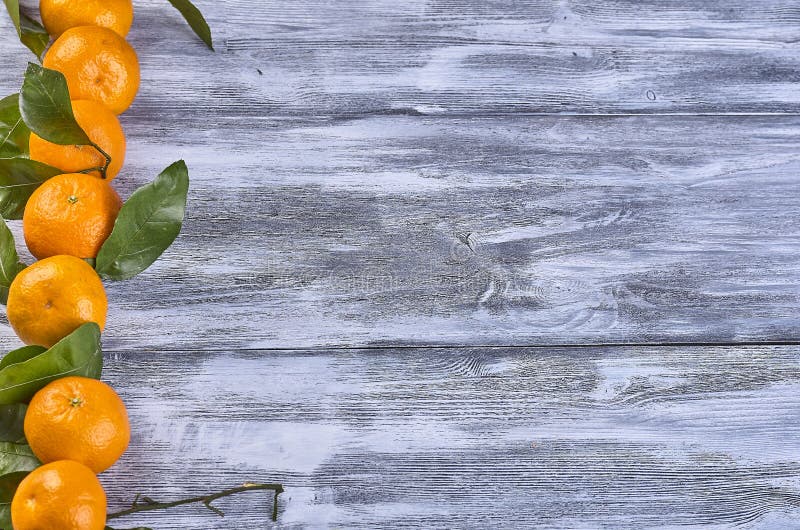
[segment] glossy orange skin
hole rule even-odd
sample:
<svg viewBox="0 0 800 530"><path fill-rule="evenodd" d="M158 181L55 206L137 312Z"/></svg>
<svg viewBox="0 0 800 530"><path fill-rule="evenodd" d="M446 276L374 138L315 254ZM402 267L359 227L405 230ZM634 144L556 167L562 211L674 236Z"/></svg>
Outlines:
<svg viewBox="0 0 800 530"><path fill-rule="evenodd" d="M112 159L106 173L106 178L110 180L117 176L123 165L126 152L126 141L123 129L116 115L109 110L101 103L89 100L73 100L72 106L75 119L91 140L101 147ZM103 166L106 159L98 150L91 146L59 145L47 141L32 132L29 141L30 158L57 168L67 173L72 173ZM95 171L90 174L101 176L100 171Z"/></svg>
<svg viewBox="0 0 800 530"><path fill-rule="evenodd" d="M32 254L39 259L60 255L68 255L80 258L95 258L100 248L110 234L122 205L121 199L108 182L93 176L84 174L65 174L50 178L36 189L27 202L23 216L23 230L26 243Z"/></svg>
<svg viewBox="0 0 800 530"><path fill-rule="evenodd" d="M10 286L7 304L7 317L12 327L21 340L26 343L50 347L83 324L94 321L102 330L105 326L108 303L102 282L92 267L77 257L59 255L36 262L19 272Z"/></svg>
<svg viewBox="0 0 800 530"><path fill-rule="evenodd" d="M140 80L140 69L136 52L126 41L111 29L95 26L79 26L67 30L52 44L43 61L44 67L60 71L66 77L71 99L76 100L86 99L101 102L115 114L119 115L131 105L138 91Z"/></svg>
<svg viewBox="0 0 800 530"><path fill-rule="evenodd" d="M73 376L55 380L36 393L30 402L24 421L24 431L29 444L35 455L44 463L60 460L72 460L82 463L96 473L104 471L113 465L126 450L130 439L130 427L127 413L124 403L109 385L94 379Z"/></svg>
<svg viewBox="0 0 800 530"><path fill-rule="evenodd" d="M52 37L56 38L69 29L73 27L94 25L109 28L124 38L128 33L134 19L133 5L131 0L40 0L40 12L44 27Z"/></svg>
<svg viewBox="0 0 800 530"><path fill-rule="evenodd" d="M85 466L77 462L69 461L57 461L37 468L22 480L13 498L11 505L11 517L14 530L103 530L106 522L107 499L101 484L93 472Z"/></svg>

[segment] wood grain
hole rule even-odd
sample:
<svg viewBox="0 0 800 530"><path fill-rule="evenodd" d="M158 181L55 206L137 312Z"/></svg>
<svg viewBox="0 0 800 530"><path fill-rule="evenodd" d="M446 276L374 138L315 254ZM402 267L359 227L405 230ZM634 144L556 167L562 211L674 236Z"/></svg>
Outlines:
<svg viewBox="0 0 800 530"><path fill-rule="evenodd" d="M116 354L106 362L106 376L130 405L135 434L131 450L111 472L102 475L113 507L122 507L137 491L166 499L249 481L283 480L289 488L280 503L279 527L292 528L479 528L627 528L692 526L706 528L794 528L800 512L800 426L800 347L780 347L379 349L364 351L255 351L226 353L141 351ZM161 529L266 528L270 505L269 496L254 494L219 504L229 515L223 520L198 507L123 521L129 526L145 524Z"/></svg>
<svg viewBox="0 0 800 530"><path fill-rule="evenodd" d="M137 4L136 20L129 38L140 54L144 80L139 98L130 112L151 117L157 125L169 120L219 120L232 117L397 114L451 115L456 114L551 113L798 112L800 95L796 89L800 67L800 8L791 0L628 1L624 0L522 0L499 2L468 0L254 1L250 0L198 1L215 33L218 53L211 55L164 0L145 0ZM5 51L0 87L18 87L26 56L6 19L0 25L0 45Z"/></svg>
<svg viewBox="0 0 800 530"><path fill-rule="evenodd" d="M794 116L529 116L503 96L505 87L547 86L538 69L525 67L529 80L493 76L491 85L446 92L449 99L467 104L473 94L499 103L497 110L479 103L451 112L467 116L426 116L386 97L405 98L401 82L415 75L404 69L389 76L358 54L378 54L369 46L356 45L355 35L372 31L394 37L384 54L399 61L413 56L421 32L495 32L507 39L541 39L525 25L553 21L554 9L582 14L576 32L551 31L571 43L610 35L637 47L642 39L677 38L675 46L657 45L686 59L693 46L712 41L740 69L766 64L764 42L791 51L798 9L788 4L652 3L631 11L629 3L517 2L510 6L480 2L400 4L375 0L351 4L321 2L253 4L234 0L202 6L217 30L221 54L207 53L166 3L144 2L131 37L142 58L145 80L139 100L123 119L130 143L126 169L115 183L125 196L180 156L189 161L193 182L190 213L183 236L159 264L134 282L109 287L113 302L108 347L243 348L386 344L545 344L678 341L800 340L798 263L798 118ZM270 103L269 90L292 90L292 78L276 71L253 72L256 56L293 65L296 75L311 76L331 93L312 90ZM742 83L711 59L696 62L725 76L724 85L699 76L705 87L770 95L769 86ZM25 55L8 53L10 67L0 74L0 85L13 91ZM293 54L269 55L261 45L266 39L284 43L296 54L311 53L308 62ZM491 62L467 62L463 66L475 80L491 70ZM361 86L355 101L347 81L379 75ZM564 69L555 70L561 92L573 82ZM659 56L652 60L679 78L681 70ZM627 66L640 76L659 71L651 65ZM0 343L9 347L17 343L6 325ZM792 80L758 71L757 80ZM595 112L618 112L590 99ZM434 80L438 66L416 76ZM760 55L759 62L742 56L743 49ZM314 52L331 54L330 61L314 60ZM748 112L759 111L758 101L750 99ZM625 100L615 89L607 95L615 101ZM784 101L780 112L794 112ZM249 82L265 83L261 92Z"/></svg>
<svg viewBox="0 0 800 530"><path fill-rule="evenodd" d="M214 58L203 52L187 32L175 40L175 17L156 0L149 0L133 35L134 42L146 35L139 48L162 47L163 53L144 62L153 82L143 91L137 112L178 117L198 112L198 98L203 99L202 113L209 117L268 115L286 116L307 115L421 114L428 115L523 113L798 112L800 97L796 88L800 66L800 8L792 1L676 1L516 0L512 2L487 2L483 0L445 0L273 1L257 4L247 0L200 3L215 28L221 54ZM161 66L176 48L193 56L183 74Z"/></svg>
<svg viewBox="0 0 800 530"><path fill-rule="evenodd" d="M129 124L133 165L117 184L124 196L179 156L189 161L193 181L185 231L174 246L150 271L129 282L108 285L112 306L106 338L108 349L143 347L209 349L387 344L554 344L662 341L715 341L790 340L800 338L800 263L800 196L796 193L800 163L800 118L749 117L483 118L374 117L340 122L245 129L236 121L178 132L165 125L163 136L149 139L135 121Z"/></svg>
<svg viewBox="0 0 800 530"><path fill-rule="evenodd" d="M103 476L112 509L122 509L138 491L164 501L252 481L284 481L278 528L677 528L796 528L800 507L800 346L722 344L800 341L800 194L799 6L794 1L465 0L197 1L214 29L218 53L209 53L165 1L141 0L130 39L142 61L143 84L138 99L122 119L130 143L126 168L114 184L125 197L177 158L187 159L193 180L185 232L163 259L136 280L108 286L112 307L105 339L106 378L129 404L135 439L121 463ZM142 523L160 529L266 528L271 503L263 494L220 501L225 520L196 506L119 522L120 529ZM28 58L4 16L0 18L0 90L17 91ZM597 346L606 343L688 342L717 346ZM0 316L0 346L9 350L19 343Z"/></svg>

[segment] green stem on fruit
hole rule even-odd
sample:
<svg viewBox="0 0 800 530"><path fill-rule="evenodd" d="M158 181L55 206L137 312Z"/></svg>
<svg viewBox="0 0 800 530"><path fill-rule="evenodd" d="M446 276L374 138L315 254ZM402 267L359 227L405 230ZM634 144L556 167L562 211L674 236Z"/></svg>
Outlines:
<svg viewBox="0 0 800 530"><path fill-rule="evenodd" d="M86 174L90 174L96 171L102 172L104 168L101 166L97 166L99 167L94 167L85 169L83 170L77 171L77 173Z"/></svg>
<svg viewBox="0 0 800 530"><path fill-rule="evenodd" d="M101 174L102 179L107 179L107 171L112 159L111 156L98 145L95 143L90 141L90 145L94 148L104 157L106 161L104 165L99 170ZM85 170L86 171L93 171L98 169L92 169L90 170Z"/></svg>
<svg viewBox="0 0 800 530"><path fill-rule="evenodd" d="M272 520L277 522L278 510L278 495L284 492L283 486L279 484L245 483L242 486L221 491L213 494L188 498L170 502L159 502L145 496L137 495L130 509L128 509L106 515L108 520L113 519L141 512L166 509L178 506L189 504L202 503L206 508L220 516L224 516L224 512L218 508L211 505L211 503L221 498L249 491L270 490L274 492L273 508L272 513Z"/></svg>

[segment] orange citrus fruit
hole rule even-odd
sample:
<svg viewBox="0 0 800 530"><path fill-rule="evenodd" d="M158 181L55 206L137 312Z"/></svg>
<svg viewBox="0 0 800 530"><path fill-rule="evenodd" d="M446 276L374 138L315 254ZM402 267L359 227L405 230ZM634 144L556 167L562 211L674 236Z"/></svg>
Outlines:
<svg viewBox="0 0 800 530"><path fill-rule="evenodd" d="M110 110L116 114L122 114L132 103L138 90L140 79L140 71L138 59L135 51L124 39L111 29L97 26L79 26L67 30L52 44L43 61L43 66L63 73L66 78L71 98L76 100L87 99L102 102Z"/></svg>
<svg viewBox="0 0 800 530"><path fill-rule="evenodd" d="M55 380L36 393L30 402L24 420L24 430L26 438L34 454L44 463L60 460L73 460L84 464L96 473L104 471L113 465L126 450L130 439L130 427L125 404L110 386L95 379L71 376Z"/></svg>
<svg viewBox="0 0 800 530"><path fill-rule="evenodd" d="M71 102L75 119L91 140L106 152L112 158L106 173L107 180L113 179L119 172L123 165L126 151L126 139L118 118L100 102L88 100L76 100ZM29 143L30 158L55 167L67 173L79 172L92 168L102 167L105 163L105 158L98 150L91 146L60 145L49 142L31 132ZM100 177L100 170L91 173Z"/></svg>
<svg viewBox="0 0 800 530"><path fill-rule="evenodd" d="M100 248L111 232L122 204L121 199L108 182L90 175L76 173L59 175L49 179L33 192L26 205L23 216L23 230L26 243L32 254L39 259L60 255L68 255L80 258L95 258Z"/></svg>
<svg viewBox="0 0 800 530"><path fill-rule="evenodd" d="M7 303L7 316L10 324L21 340L26 343L50 347L85 323L94 321L102 330L105 326L108 303L103 285L95 270L83 260L72 256L58 255L36 262L19 272L10 286Z"/></svg>
<svg viewBox="0 0 800 530"><path fill-rule="evenodd" d="M103 530L106 522L107 499L101 484L93 472L87 467L77 462L64 460L50 463L35 469L22 480L15 493L11 505L11 517L14 530Z"/></svg>
<svg viewBox="0 0 800 530"><path fill-rule="evenodd" d="M50 35L56 38L72 27L93 25L109 28L124 38L129 31L133 21L133 6L131 0L40 0L40 12L44 26Z"/></svg>

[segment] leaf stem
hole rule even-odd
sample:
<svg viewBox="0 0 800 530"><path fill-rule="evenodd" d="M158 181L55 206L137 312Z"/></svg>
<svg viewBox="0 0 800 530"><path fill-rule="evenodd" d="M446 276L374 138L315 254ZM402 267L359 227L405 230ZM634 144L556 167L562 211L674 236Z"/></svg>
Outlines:
<svg viewBox="0 0 800 530"><path fill-rule="evenodd" d="M202 503L206 508L220 516L224 516L224 512L218 508L214 507L211 503L221 498L249 491L268 490L274 491L274 497L272 515L272 520L277 522L278 510L278 495L284 492L283 486L279 484L246 483L239 487L224 490L209 495L192 497L175 501L167 502L159 502L145 496L137 495L130 509L128 509L113 513L107 515L107 519L113 519L141 512L166 509L178 506L189 504Z"/></svg>
<svg viewBox="0 0 800 530"><path fill-rule="evenodd" d="M107 179L107 171L112 159L111 156L98 145L90 140L90 144L94 148L104 157L106 161L104 165L100 170L102 179Z"/></svg>

